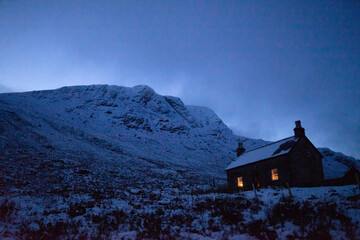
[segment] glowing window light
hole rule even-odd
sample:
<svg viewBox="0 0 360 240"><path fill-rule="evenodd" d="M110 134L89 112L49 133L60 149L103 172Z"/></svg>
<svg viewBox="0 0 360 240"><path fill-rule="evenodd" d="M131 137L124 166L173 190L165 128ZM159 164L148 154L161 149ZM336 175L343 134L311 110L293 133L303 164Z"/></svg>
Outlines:
<svg viewBox="0 0 360 240"><path fill-rule="evenodd" d="M273 169L271 170L272 176L272 180L275 181L279 179L278 174L278 170L277 169Z"/></svg>
<svg viewBox="0 0 360 240"><path fill-rule="evenodd" d="M243 178L242 177L238 177L237 180L237 186L239 187L243 187Z"/></svg>

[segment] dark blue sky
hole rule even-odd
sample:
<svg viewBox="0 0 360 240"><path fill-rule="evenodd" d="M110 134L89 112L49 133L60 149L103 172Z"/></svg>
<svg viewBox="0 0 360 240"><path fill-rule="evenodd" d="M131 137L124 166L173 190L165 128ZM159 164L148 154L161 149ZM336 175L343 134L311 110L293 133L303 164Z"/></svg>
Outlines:
<svg viewBox="0 0 360 240"><path fill-rule="evenodd" d="M0 91L22 91L55 88L67 85L92 84L112 84L124 86L147 84L160 94L180 96L186 104L207 106L213 109L235 133L249 137L276 140L292 135L295 120L301 119L309 137L317 147L327 146L333 149L360 158L360 1L131 1L0 1Z"/></svg>

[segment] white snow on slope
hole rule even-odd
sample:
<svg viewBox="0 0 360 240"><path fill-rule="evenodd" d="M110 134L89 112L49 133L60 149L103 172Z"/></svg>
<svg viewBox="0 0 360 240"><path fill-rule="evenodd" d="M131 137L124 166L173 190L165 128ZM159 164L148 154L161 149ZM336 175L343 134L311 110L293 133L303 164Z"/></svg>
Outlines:
<svg viewBox="0 0 360 240"><path fill-rule="evenodd" d="M231 163L229 167L238 166L248 163L252 159L262 159L273 154L281 142L274 143L262 149L261 156L249 157L259 151L248 151L264 145L265 141L236 136L232 132L211 109L205 107L187 106L177 97L159 95L150 87L142 85L131 88L103 85L65 87L54 90L19 93L0 94L0 149L4 152L2 156L4 165L13 158L28 158L37 154L63 160L72 164L87 165L103 161L116 161L126 165L156 164L163 167L180 169L185 167L210 174L225 179L224 169L236 155L235 151L238 141L242 141L247 152L239 158L245 158ZM332 163L333 156L324 157L324 165L325 175L336 176L345 171L344 163ZM282 151L275 155L286 153Z"/></svg>
<svg viewBox="0 0 360 240"><path fill-rule="evenodd" d="M187 106L178 98L158 95L154 90L147 86L137 86L132 88L103 85L84 86L66 87L54 90L19 93L0 94L0 148L2 152L0 166L6 168L10 163L14 169L18 167L25 171L23 175L33 181L39 178L31 177L31 172L43 167L44 163L57 166L67 166L61 171L65 179L70 179L68 172L76 171L83 172L89 171L98 178L103 177L106 182L110 181L102 171L108 165L113 164L122 166L121 171L132 169L134 173L150 167L154 174L164 169L171 170L192 171L218 178L225 179L224 169L235 154L237 142L241 140L248 149L260 146L267 142L260 140L256 140L235 136L232 132L211 109L205 107ZM22 181L15 173L15 170L8 169L5 175L12 175Z"/></svg>
<svg viewBox="0 0 360 240"><path fill-rule="evenodd" d="M258 195L261 202L254 200L253 192L234 194L195 194L224 181L226 176L224 169L235 154L237 142L242 141L247 150L262 146L268 142L235 136L212 110L206 107L186 106L179 98L159 95L146 85L130 88L102 85L89 86L67 87L55 90L23 93L0 94L0 208L6 214L0 214L0 238L21 236L26 237L29 231L42 235L52 231L59 235L57 225L66 226L63 236L69 238L100 238L124 236L134 238L145 229L153 230L152 225L146 229L144 222L148 216L163 208L164 214L156 217L167 220L160 226L167 227L168 221L176 221L170 228L171 233L184 238L217 238L226 237L237 239L242 233L233 232L234 227L223 223L220 216L211 215L218 209L232 213L234 209L224 204L217 208L212 207L211 202L236 203L240 198L244 203L244 223L265 218L271 208L287 190L262 189ZM356 203L355 186L333 188L292 189L296 200L308 197L317 207L327 199L339 203L339 208L358 224L358 209ZM334 161L348 166L353 159L328 150L320 150L329 162ZM283 226L272 226L285 240L288 233L295 234L299 227L290 224ZM344 233L339 224L332 236L337 237ZM340 169L339 165L331 163L329 172ZM185 213L191 219L183 219ZM236 222L243 228L242 222Z"/></svg>
<svg viewBox="0 0 360 240"><path fill-rule="evenodd" d="M335 152L327 148L319 148L319 151L322 153L323 157L323 165L324 175L325 179L331 179L343 177L344 175L350 167L356 165L359 169L360 163L360 161L359 161L352 157L350 157L338 152Z"/></svg>
<svg viewBox="0 0 360 240"><path fill-rule="evenodd" d="M308 239L314 236L314 232L321 231L329 232L329 236L334 239L358 239L360 235L359 221L360 223L359 190L355 185L336 187L296 188L291 188L291 199L289 189L279 188L274 188L261 189L257 192L249 191L230 194L226 193L188 194L182 192L174 193L174 189L154 191L150 193L146 191L130 194L121 200L120 196L103 199L95 199L89 195L56 196L42 197L32 196L4 197L0 196L0 206L12 206L0 220L0 239L24 238L46 236L52 239L59 237L63 239L94 238L118 239L125 235L129 239L150 239L142 234L148 231L159 234L159 236L152 236L151 239L161 238L161 234L167 233L164 238L187 239L220 239L225 237L229 239L268 239L260 232L275 231L272 235L274 239L284 239L295 238ZM322 239L320 235L315 235L318 239Z"/></svg>

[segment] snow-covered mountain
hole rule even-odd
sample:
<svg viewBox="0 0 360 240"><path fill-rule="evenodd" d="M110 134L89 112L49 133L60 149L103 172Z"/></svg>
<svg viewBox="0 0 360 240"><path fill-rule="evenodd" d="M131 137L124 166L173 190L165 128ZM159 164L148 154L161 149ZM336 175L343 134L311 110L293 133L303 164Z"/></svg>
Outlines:
<svg viewBox="0 0 360 240"><path fill-rule="evenodd" d="M248 238L261 239L286 239L290 238L317 239L330 238L359 239L359 216L357 187L353 186L292 189L293 193L279 189L261 189L255 196L253 191L230 194L222 189L208 186L224 183L226 177L224 169L234 157L238 141L242 141L246 149L262 146L269 142L236 136L211 109L205 107L187 106L178 98L158 95L148 86L138 86L131 88L101 85L66 87L55 90L0 94L0 239L9 239L204 239ZM324 156L325 176L337 176L355 163L355 159L327 149L319 149Z"/></svg>
<svg viewBox="0 0 360 240"><path fill-rule="evenodd" d="M113 181L112 175L117 174L141 182L146 181L144 176L161 174L173 171L182 177L190 172L197 176L205 176L225 179L224 169L234 156L238 141L243 141L246 148L257 147L267 142L235 136L232 132L211 109L205 107L187 106L177 97L157 95L149 86L136 86L132 88L103 85L91 85L59 88L55 90L0 94L0 147L4 182L26 182L41 186L44 181L67 183L71 185L79 179L76 174L91 175L102 182Z"/></svg>
<svg viewBox="0 0 360 240"><path fill-rule="evenodd" d="M133 186L143 188L150 183L165 186L189 184L190 180L197 183L211 182L213 177L220 182L225 180L224 169L234 157L238 141L242 141L246 149L262 146L268 142L236 136L210 108L195 106L187 106L177 97L161 96L148 86L136 86L132 88L103 85L65 87L55 90L0 94L0 132L1 170L3 191L18 191L18 189L43 192L64 189L71 191L82 189L93 185L106 187ZM326 168L333 174L332 167L339 164L345 168L350 163L331 156L338 156L328 149L322 149L322 153L326 156ZM334 165L334 159L338 164Z"/></svg>
<svg viewBox="0 0 360 240"><path fill-rule="evenodd" d="M349 168L355 165L356 165L357 168L360 168L360 161L355 159L355 158L348 156L345 155L339 152L335 152L328 148L319 148L318 150L320 151L323 156L323 165L324 175L325 179L330 179L339 178L343 176Z"/></svg>

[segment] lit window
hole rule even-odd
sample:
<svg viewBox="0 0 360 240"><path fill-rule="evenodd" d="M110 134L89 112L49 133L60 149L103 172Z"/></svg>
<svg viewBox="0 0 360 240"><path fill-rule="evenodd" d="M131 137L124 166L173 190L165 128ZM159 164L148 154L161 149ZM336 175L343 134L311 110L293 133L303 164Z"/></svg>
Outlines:
<svg viewBox="0 0 360 240"><path fill-rule="evenodd" d="M237 183L238 187L243 187L243 178L242 177L238 177L237 179Z"/></svg>
<svg viewBox="0 0 360 240"><path fill-rule="evenodd" d="M278 173L277 169L273 169L271 170L272 176L272 180L274 181L279 179L278 174Z"/></svg>

